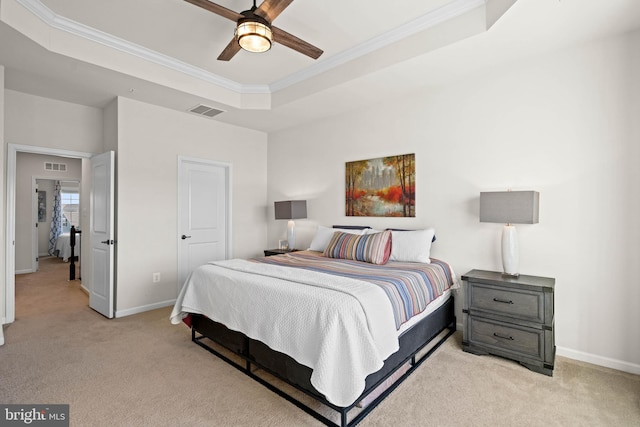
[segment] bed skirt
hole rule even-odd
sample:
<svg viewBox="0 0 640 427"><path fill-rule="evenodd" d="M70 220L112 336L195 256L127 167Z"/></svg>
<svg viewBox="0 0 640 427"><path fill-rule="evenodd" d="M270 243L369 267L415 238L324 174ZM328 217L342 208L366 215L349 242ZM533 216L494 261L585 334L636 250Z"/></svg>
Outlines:
<svg viewBox="0 0 640 427"><path fill-rule="evenodd" d="M329 426L351 427L357 424L423 362L440 345L456 330L456 324L453 295L442 306L401 335L399 339L400 349L386 359L382 368L367 377L364 393L349 407L338 407L327 401L323 395L314 388L310 381L312 369L300 364L287 355L273 350L262 342L251 339L239 332L230 330L223 325L213 321L202 315L191 314L192 341L216 355ZM335 423L259 376L255 375L252 365L265 371L284 381L340 414L340 423ZM204 338L210 339L243 359L245 364L241 365L227 357L213 347L207 344ZM381 392L380 388L401 368L407 371L393 384ZM364 400L371 401L356 416L348 421L348 412ZM431 344L430 349L418 359L415 355ZM366 399L370 394L378 397ZM410 368L406 369L408 363Z"/></svg>

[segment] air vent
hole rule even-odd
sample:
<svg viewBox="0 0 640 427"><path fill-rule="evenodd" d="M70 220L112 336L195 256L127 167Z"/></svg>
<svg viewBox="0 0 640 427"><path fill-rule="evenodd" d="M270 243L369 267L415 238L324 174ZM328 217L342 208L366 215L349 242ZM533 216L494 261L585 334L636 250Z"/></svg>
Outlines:
<svg viewBox="0 0 640 427"><path fill-rule="evenodd" d="M195 114L202 115L208 117L213 117L223 112L225 112L224 111L216 109L212 107L201 104L199 104L189 109L188 111Z"/></svg>
<svg viewBox="0 0 640 427"><path fill-rule="evenodd" d="M67 172L67 164L62 163L44 162L44 170L46 171Z"/></svg>

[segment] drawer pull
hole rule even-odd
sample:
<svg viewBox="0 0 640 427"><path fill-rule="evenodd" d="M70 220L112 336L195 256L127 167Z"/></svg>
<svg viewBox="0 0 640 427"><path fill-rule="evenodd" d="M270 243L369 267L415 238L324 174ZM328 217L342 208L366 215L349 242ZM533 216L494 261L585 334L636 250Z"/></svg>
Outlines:
<svg viewBox="0 0 640 427"><path fill-rule="evenodd" d="M509 340L513 341L514 339L513 337L509 336L505 336L494 332L493 334L495 337L507 340Z"/></svg>
<svg viewBox="0 0 640 427"><path fill-rule="evenodd" d="M513 301L511 300L505 300L497 298L493 298L493 301L496 302L508 304L513 304Z"/></svg>

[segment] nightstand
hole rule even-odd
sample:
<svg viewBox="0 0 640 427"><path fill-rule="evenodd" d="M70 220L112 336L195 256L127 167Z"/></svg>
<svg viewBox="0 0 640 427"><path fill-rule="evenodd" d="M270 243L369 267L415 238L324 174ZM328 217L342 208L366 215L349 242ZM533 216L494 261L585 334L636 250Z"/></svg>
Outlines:
<svg viewBox="0 0 640 427"><path fill-rule="evenodd" d="M269 256L278 255L284 254L297 251L297 249L290 250L286 249L266 249L268 250L264 250L264 255L265 257Z"/></svg>
<svg viewBox="0 0 640 427"><path fill-rule="evenodd" d="M555 279L551 278L522 275L515 277L503 276L502 273L482 270L472 270L461 277L466 282L463 304L463 323L464 327L462 347L464 351L480 355L490 354L511 359L536 372L552 376L554 367L555 353L554 318L554 293Z"/></svg>

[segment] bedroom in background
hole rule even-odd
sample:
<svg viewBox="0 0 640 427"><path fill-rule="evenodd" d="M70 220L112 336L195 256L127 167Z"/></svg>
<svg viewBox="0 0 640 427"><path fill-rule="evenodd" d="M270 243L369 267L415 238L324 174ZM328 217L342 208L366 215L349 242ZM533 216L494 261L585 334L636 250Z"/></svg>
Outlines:
<svg viewBox="0 0 640 427"><path fill-rule="evenodd" d="M34 211L37 216L36 229L36 238L34 244L34 253L37 258L48 257L60 258L64 262L70 262L71 249L69 240L72 226L80 232L80 181L74 180L36 179L35 180L37 191L35 195L38 204ZM57 215L60 219L56 227L58 231L53 238L52 221L55 208L59 211ZM78 264L81 240L81 235L78 233L74 250L74 255ZM55 203L56 184L60 187L59 203Z"/></svg>
<svg viewBox="0 0 640 427"><path fill-rule="evenodd" d="M72 224L81 230L80 222L81 204L80 196L82 173L82 161L79 159L27 152L18 152L16 158L15 247L15 279L19 283L25 280L31 281L36 285L43 283L56 283L68 281L70 273L70 228ZM53 211L57 205L59 209L59 231L51 241ZM81 277L79 273L80 234L73 253L78 258L74 264L77 280ZM59 203L53 202L56 195L56 186L59 187Z"/></svg>
<svg viewBox="0 0 640 427"><path fill-rule="evenodd" d="M49 237L54 204L55 185L59 180L61 193L69 195L73 193L79 194L79 187L82 177L82 167L80 159L75 159L41 154L18 152L16 159L16 203L15 210L16 218L15 269L16 275L35 271L37 267L35 263L37 257L49 255L48 241ZM61 212L61 226L69 228L73 219L79 227L79 214L71 214L70 209L74 209L70 206L66 208L68 214ZM44 200L44 212L39 212L34 199L36 183L39 191L44 191L46 196ZM36 247L33 236L37 233L38 238Z"/></svg>

